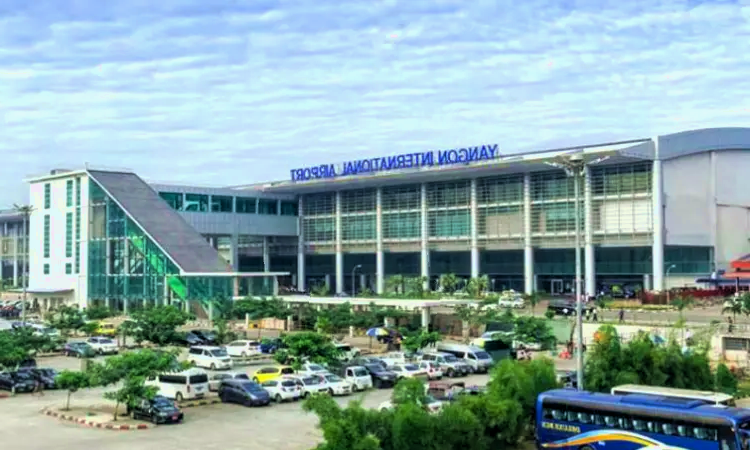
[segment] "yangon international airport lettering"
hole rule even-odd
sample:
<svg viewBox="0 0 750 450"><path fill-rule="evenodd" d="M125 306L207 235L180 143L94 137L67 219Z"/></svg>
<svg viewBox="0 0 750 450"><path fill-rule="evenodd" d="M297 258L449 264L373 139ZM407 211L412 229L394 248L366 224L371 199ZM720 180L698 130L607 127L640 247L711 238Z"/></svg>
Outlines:
<svg viewBox="0 0 750 450"><path fill-rule="evenodd" d="M542 425L543 428L553 430L572 433L580 433L581 431L580 427L577 426L560 424L548 422L543 422Z"/></svg>
<svg viewBox="0 0 750 450"><path fill-rule="evenodd" d="M421 152L350 161L339 164L328 164L291 170L291 181L300 181L351 176L396 170L409 169L434 166L444 166L462 164L469 164L473 162L490 160L500 157L497 144L474 147L437 151Z"/></svg>

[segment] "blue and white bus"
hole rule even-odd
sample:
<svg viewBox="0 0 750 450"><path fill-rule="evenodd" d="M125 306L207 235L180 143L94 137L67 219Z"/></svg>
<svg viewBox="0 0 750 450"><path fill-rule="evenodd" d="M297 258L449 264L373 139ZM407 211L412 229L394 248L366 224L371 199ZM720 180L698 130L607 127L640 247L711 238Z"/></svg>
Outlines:
<svg viewBox="0 0 750 450"><path fill-rule="evenodd" d="M750 410L719 405L709 405L705 401L649 395L614 395L564 389L544 392L538 396L536 406L536 436L538 449L611 450L674 450L679 449L702 450L750 450L747 445L750 434Z"/></svg>

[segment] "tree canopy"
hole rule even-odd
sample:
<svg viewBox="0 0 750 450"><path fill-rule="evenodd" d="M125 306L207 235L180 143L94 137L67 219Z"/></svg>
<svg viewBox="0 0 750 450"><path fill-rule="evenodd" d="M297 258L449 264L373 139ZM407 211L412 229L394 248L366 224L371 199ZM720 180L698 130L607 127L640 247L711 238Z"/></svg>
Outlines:
<svg viewBox="0 0 750 450"><path fill-rule="evenodd" d="M289 365L298 371L305 362L311 362L328 365L334 365L338 363L342 352L337 348L331 339L325 335L314 332L302 332L282 336L283 348L279 349L274 355L274 359L281 364Z"/></svg>
<svg viewBox="0 0 750 450"><path fill-rule="evenodd" d="M191 319L191 315L179 308L169 305L164 305L142 310L136 311L131 314L131 319L133 324L129 331L138 343L145 341L151 342L157 345L165 345L174 341L177 336L177 328L186 324Z"/></svg>

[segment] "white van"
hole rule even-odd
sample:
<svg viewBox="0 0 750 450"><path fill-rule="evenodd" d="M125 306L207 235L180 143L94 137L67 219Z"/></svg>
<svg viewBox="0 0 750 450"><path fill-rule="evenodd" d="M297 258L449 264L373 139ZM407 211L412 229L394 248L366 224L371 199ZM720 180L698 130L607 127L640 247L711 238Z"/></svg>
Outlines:
<svg viewBox="0 0 750 450"><path fill-rule="evenodd" d="M361 352L359 349L348 344L342 343L335 343L335 345L341 353L340 359L344 361L349 361L359 356Z"/></svg>
<svg viewBox="0 0 750 450"><path fill-rule="evenodd" d="M159 387L159 395L178 401L189 399L197 399L205 397L209 391L209 379L208 375L204 370L192 368L179 373L165 373L149 379L146 381L146 385Z"/></svg>
<svg viewBox="0 0 750 450"><path fill-rule="evenodd" d="M194 346L189 349L187 360L196 366L206 368L213 370L222 369L231 369L233 365L232 361L226 350L222 347L208 346Z"/></svg>
<svg viewBox="0 0 750 450"><path fill-rule="evenodd" d="M438 342L436 347L437 351L454 355L465 363L476 373L484 373L488 372L493 363L492 357L485 351L478 347L469 345L449 343L442 342Z"/></svg>

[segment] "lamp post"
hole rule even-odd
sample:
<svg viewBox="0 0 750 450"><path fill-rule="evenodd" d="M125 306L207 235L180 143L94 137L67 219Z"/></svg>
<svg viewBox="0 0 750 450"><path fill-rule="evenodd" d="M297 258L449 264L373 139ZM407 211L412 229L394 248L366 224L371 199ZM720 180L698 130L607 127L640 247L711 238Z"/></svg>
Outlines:
<svg viewBox="0 0 750 450"><path fill-rule="evenodd" d="M356 297L356 291L355 274L357 270L362 268L362 264L357 264L359 265L354 266L351 273L352 289L352 297Z"/></svg>
<svg viewBox="0 0 750 450"><path fill-rule="evenodd" d="M566 155L554 162L548 162L547 164L560 169L564 170L567 176L573 178L574 185L575 219L574 229L575 237L575 273L574 292L576 304L576 322L577 336L576 348L577 386L578 390L584 390L583 363L583 332L582 328L583 316L583 311L581 289L581 273L582 269L581 256L581 229L580 182L587 165L595 164L603 161L609 158L609 156L604 156L592 161L585 161L583 153L573 153L575 154Z"/></svg>
<svg viewBox="0 0 750 450"><path fill-rule="evenodd" d="M676 264L671 264L667 269L665 274L665 278L668 279L669 275L669 273L672 269L676 268ZM670 304L670 290L668 285L667 284L666 295L667 304Z"/></svg>
<svg viewBox="0 0 750 450"><path fill-rule="evenodd" d="M26 255L24 261L22 274L23 278L23 290L22 313L22 317L21 321L25 326L26 320L26 308L28 284L28 268L30 252L29 249L29 222L30 216L34 209L33 205L24 205L14 204L13 206L14 210L23 215L23 223L22 238L24 242L24 248Z"/></svg>

